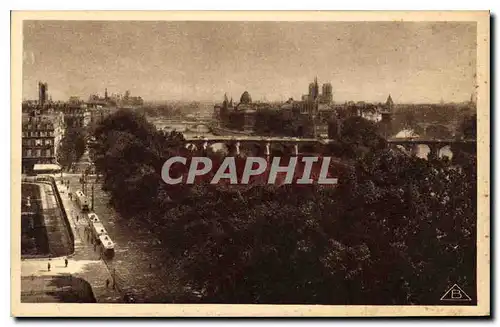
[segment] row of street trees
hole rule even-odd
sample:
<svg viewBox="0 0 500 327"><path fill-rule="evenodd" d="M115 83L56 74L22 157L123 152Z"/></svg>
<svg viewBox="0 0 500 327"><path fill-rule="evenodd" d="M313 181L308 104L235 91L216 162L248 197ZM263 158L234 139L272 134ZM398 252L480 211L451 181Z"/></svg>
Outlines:
<svg viewBox="0 0 500 327"><path fill-rule="evenodd" d="M59 163L63 168L68 169L81 158L84 153L86 148L85 133L84 129L80 128L68 128L64 136L58 146L57 155L57 159Z"/></svg>
<svg viewBox="0 0 500 327"><path fill-rule="evenodd" d="M475 157L471 156L459 166L451 166L447 162L423 160L405 155L388 148L372 127L356 118L344 122L337 150L352 163L339 177L339 184L335 188L312 185L299 187L292 185L255 185L246 188L224 187L202 183L191 186L165 184L161 178L161 168L166 159L174 155L194 155L184 149L183 135L160 133L142 117L130 111L121 110L105 119L96 129L95 164L104 177L104 189L109 192L112 204L125 219L138 221L151 229L162 242L181 271L184 283L202 294L201 302L225 303L392 304L439 304L441 296L455 282L475 300L476 224L476 172ZM176 300L192 301L187 295Z"/></svg>

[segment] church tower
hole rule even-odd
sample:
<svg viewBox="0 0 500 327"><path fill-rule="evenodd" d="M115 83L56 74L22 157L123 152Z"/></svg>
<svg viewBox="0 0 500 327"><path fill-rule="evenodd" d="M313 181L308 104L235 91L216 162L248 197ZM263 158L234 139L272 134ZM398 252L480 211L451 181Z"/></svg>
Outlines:
<svg viewBox="0 0 500 327"><path fill-rule="evenodd" d="M319 87L317 79L317 77L315 77L314 82L314 95L313 99L316 100L318 98L319 94Z"/></svg>
<svg viewBox="0 0 500 327"><path fill-rule="evenodd" d="M386 110L390 111L392 112L394 105L391 95L389 94L388 98L387 99L385 104L386 106Z"/></svg>
<svg viewBox="0 0 500 327"><path fill-rule="evenodd" d="M317 79L317 77L315 77L314 82L310 83L309 86L309 93L308 95L309 101L314 101L318 99L319 93L319 87Z"/></svg>

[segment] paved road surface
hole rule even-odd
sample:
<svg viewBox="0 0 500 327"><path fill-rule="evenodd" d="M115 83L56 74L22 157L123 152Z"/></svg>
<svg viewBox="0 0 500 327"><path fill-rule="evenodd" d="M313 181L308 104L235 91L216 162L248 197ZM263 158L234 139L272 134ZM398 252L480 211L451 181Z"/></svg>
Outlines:
<svg viewBox="0 0 500 327"><path fill-rule="evenodd" d="M118 302L123 300L123 294L106 285L106 279L112 279L106 266L98 253L93 250L93 245L82 236L83 221L74 221L72 216L69 221L75 240L74 252L72 252L71 238L64 219L63 212L67 207L61 208L55 197L54 190L50 184L40 183L31 183L24 187L25 191L22 195L22 203L23 209L39 210L43 213L44 223L47 227L47 233L50 243L51 257L38 257L34 259L25 259L21 261L21 302L95 302ZM63 205L69 202L67 194L61 194ZM36 186L40 190L39 197L35 197ZM64 258L68 258L68 265L66 268ZM27 189L31 189L29 195L25 194ZM89 289L90 284L92 288L93 297ZM49 262L51 267L49 272L48 266ZM64 189L61 184L57 187ZM30 196L29 202L26 196Z"/></svg>
<svg viewBox="0 0 500 327"><path fill-rule="evenodd" d="M116 271L117 278L120 288L127 292L131 292L136 295L138 302L157 303L171 303L180 294L186 294L181 284L180 286L175 272L180 270L168 264L168 257L159 241L152 237L150 231L142 226L127 221L119 216L109 204L109 197L101 188L100 184L96 182L94 190L95 199L94 204L94 211L99 217L115 244L115 257L107 262L111 272ZM70 181L71 193L81 188L79 181L80 174L66 174L64 178ZM75 214L81 214L73 201ZM87 190L90 196L91 185L88 184ZM88 183L91 183L96 179L92 177Z"/></svg>

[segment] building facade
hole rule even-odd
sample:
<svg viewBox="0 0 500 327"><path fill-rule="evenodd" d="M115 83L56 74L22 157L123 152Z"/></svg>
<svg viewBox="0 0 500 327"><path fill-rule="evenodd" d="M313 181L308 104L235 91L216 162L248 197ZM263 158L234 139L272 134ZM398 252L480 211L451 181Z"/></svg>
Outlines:
<svg viewBox="0 0 500 327"><path fill-rule="evenodd" d="M91 114L89 109L88 109L86 104L71 104L64 109L64 121L65 125L69 128L83 128L89 125L91 121Z"/></svg>
<svg viewBox="0 0 500 327"><path fill-rule="evenodd" d="M23 117L22 128L22 171L27 172L31 171L35 164L50 164L57 163L57 150L60 142L64 134L64 119L62 113L55 113L51 115L39 115L31 114Z"/></svg>
<svg viewBox="0 0 500 327"><path fill-rule="evenodd" d="M316 102L324 104L329 104L333 103L333 91L331 83L326 83L322 85L322 90L320 94L317 78L315 78L314 81L309 84L309 90L308 94L302 95L302 101Z"/></svg>
<svg viewBox="0 0 500 327"><path fill-rule="evenodd" d="M88 110L89 116L89 120L87 124L87 125L90 124L94 126L102 122L105 118L111 114L114 110L108 107L104 107L99 105L92 105L94 106L89 106ZM83 122L86 123L88 119L85 115Z"/></svg>

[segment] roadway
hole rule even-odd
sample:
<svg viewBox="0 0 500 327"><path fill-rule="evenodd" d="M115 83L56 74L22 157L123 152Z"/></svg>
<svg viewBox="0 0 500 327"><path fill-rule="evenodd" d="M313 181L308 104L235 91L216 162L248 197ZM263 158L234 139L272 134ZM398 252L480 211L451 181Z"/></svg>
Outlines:
<svg viewBox="0 0 500 327"><path fill-rule="evenodd" d="M133 293L138 303L166 303L173 302L177 297L186 295L186 289L180 284L178 275L179 271L175 264L170 261L167 252L159 240L155 238L149 227L140 223L140 217L136 220L127 220L121 217L109 203L109 195L101 189L101 181L97 181L95 175L89 175L87 182L87 194L91 195L91 184L94 184L94 211L98 216L115 244L115 254L113 258L106 260L108 270L116 275L117 284L121 293ZM82 188L79 181L82 174L64 174L64 179L70 181L70 188L72 192ZM73 215L83 215L76 206L71 205Z"/></svg>
<svg viewBox="0 0 500 327"><path fill-rule="evenodd" d="M110 288L106 288L105 281L111 277L106 267L88 239L83 236L82 232L86 222L68 214L68 222L65 222L64 213L68 213L70 206L66 188L62 184L58 184L55 190L50 183L38 182L34 183L23 183L22 194L22 211L25 213L37 211L41 212L49 246L49 250L35 255L23 255L21 262L21 301L28 303L57 302L105 302L109 303L121 301L121 294ZM60 192L63 207L61 207L54 192ZM70 233L74 234L74 244L71 240ZM64 258L68 259L68 267L64 263ZM33 191L39 188L39 196ZM67 230L69 222L71 230Z"/></svg>

